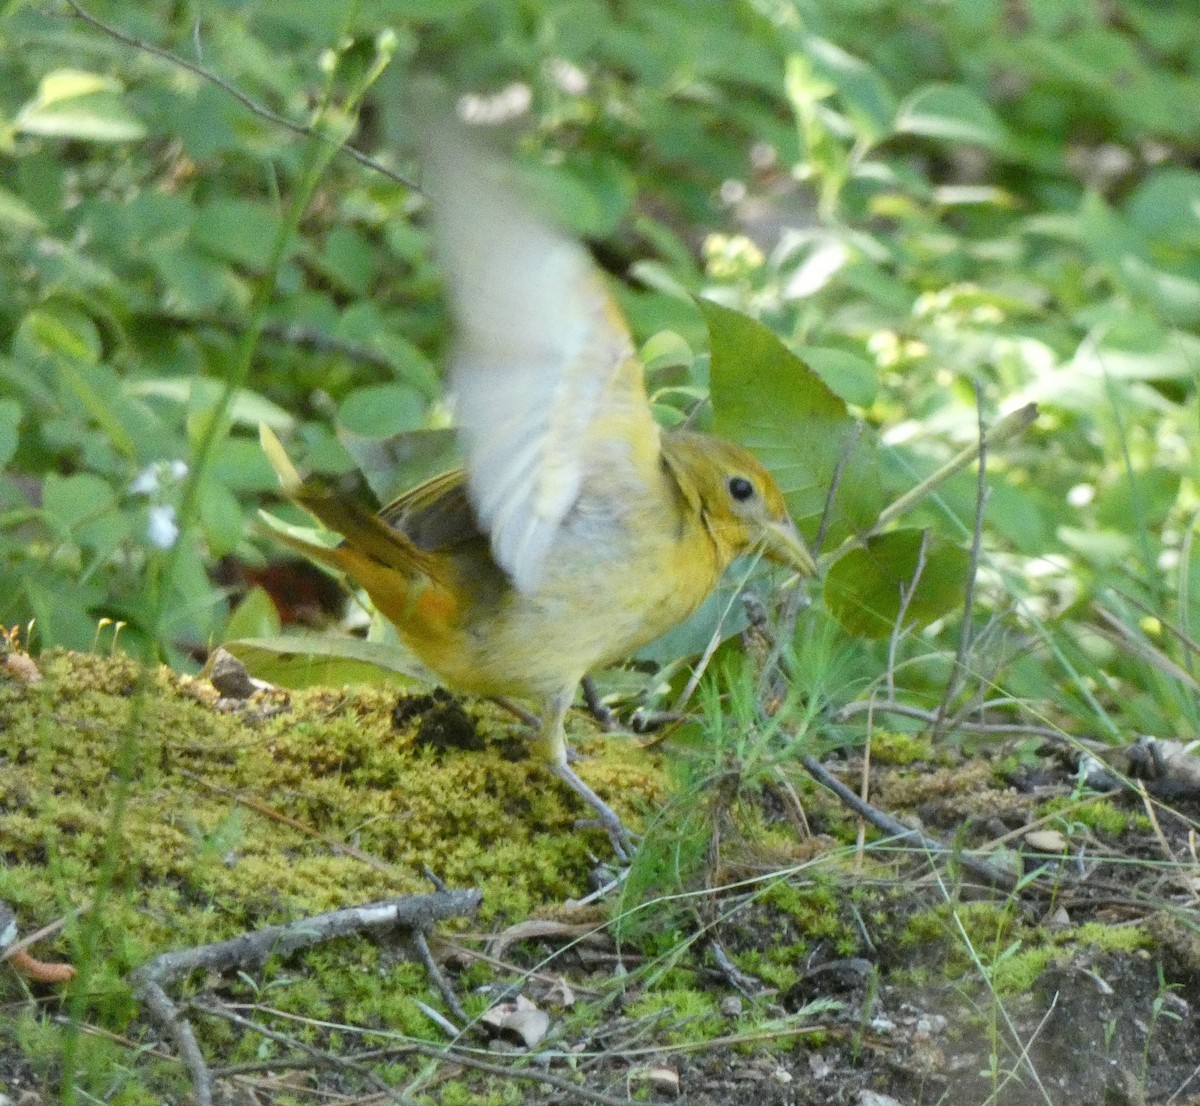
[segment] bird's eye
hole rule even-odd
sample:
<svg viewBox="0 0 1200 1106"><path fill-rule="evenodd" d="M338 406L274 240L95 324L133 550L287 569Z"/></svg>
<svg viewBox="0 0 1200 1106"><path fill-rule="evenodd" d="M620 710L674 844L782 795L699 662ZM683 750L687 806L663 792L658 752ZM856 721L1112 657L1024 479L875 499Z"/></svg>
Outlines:
<svg viewBox="0 0 1200 1106"><path fill-rule="evenodd" d="M736 501L744 502L752 498L755 493L754 485L746 478L739 476L729 478L727 485L730 494Z"/></svg>

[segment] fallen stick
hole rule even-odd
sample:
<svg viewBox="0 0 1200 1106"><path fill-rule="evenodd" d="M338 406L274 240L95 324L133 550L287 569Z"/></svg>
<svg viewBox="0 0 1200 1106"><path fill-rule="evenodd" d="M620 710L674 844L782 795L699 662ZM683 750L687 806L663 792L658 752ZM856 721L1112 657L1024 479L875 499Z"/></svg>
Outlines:
<svg viewBox="0 0 1200 1106"><path fill-rule="evenodd" d="M1012 892L1021 881L1020 877L966 851L960 851L910 827L864 800L834 776L813 755L807 754L800 758L802 765L821 785L834 792L845 805L879 829L901 842L912 843L932 855L949 857L989 885Z"/></svg>
<svg viewBox="0 0 1200 1106"><path fill-rule="evenodd" d="M273 956L282 956L335 938L403 929L422 935L440 921L474 913L483 897L480 891L471 889L404 896L305 918L283 925L270 926L225 941L162 954L144 963L130 975L135 992L154 1019L174 1041L191 1075L198 1106L212 1106L213 1091L210 1071L191 1025L165 990L166 985L196 970L221 972L260 965Z"/></svg>

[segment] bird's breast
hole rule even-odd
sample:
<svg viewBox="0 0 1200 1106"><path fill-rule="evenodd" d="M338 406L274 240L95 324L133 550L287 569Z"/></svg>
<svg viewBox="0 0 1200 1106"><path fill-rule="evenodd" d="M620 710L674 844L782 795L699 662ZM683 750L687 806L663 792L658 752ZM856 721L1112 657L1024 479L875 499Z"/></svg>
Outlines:
<svg viewBox="0 0 1200 1106"><path fill-rule="evenodd" d="M628 656L690 615L711 591L722 571L718 555L700 519L682 510L676 496L641 487L618 494L583 495L557 532L535 588L524 592L503 578L492 562L482 563L480 544L457 567L461 601L452 627L441 627L444 632L416 635L400 630L423 661L449 683L461 689L483 694L540 697L553 693L592 670Z"/></svg>

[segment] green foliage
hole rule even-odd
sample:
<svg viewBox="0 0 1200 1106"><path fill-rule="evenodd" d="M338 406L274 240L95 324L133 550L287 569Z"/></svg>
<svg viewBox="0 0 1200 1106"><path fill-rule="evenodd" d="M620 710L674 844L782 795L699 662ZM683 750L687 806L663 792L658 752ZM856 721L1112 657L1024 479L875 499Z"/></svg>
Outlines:
<svg viewBox="0 0 1200 1106"><path fill-rule="evenodd" d="M1095 0L1012 13L1002 5L959 2L920 9L892 0L734 6L712 0L612 8L560 0L532 3L262 5L140 12L103 0L93 14L183 56L200 41L205 66L271 112L335 137L357 124L356 143L399 172L417 174L406 116L406 74L436 67L496 115L521 110L523 95L491 96L514 81L529 89L521 155L539 196L575 229L597 241L645 350L658 415L675 423L711 392L715 427L751 443L780 476L800 523L831 551L976 435L975 385L987 415L1030 399L1043 405L1038 431L990 456L977 619L1015 606L1031 619L1055 679L1009 669L1013 693L1045 698L1090 720L1126 708L1139 729L1164 732L1195 706L1141 650L1113 649L1086 626L1118 588L1185 632L1198 618L1193 551L1196 324L1200 317L1200 176L1190 166L1197 136L1199 14L1133 1L1117 16ZM10 167L0 194L0 449L1 623L36 622L35 643L88 647L109 618L121 648L185 663L216 641L277 633L263 592L245 597L213 568L221 557L252 568L274 554L249 524L276 485L252 435L260 420L280 431L301 468L334 476L358 466L383 499L452 460L437 374L447 345L445 311L416 192L248 109L215 84L38 5L14 5L3 18L0 150ZM962 472L901 521L930 531L922 580L905 609L911 623L945 619L959 605L976 499L973 474ZM913 538L891 533L832 563L825 599L848 631L886 636L913 573ZM1187 665L1187 647L1126 604L1116 617L1153 650ZM902 641L910 690L925 695L945 673ZM683 634L654 655L693 651L703 634ZM696 254L696 226L718 226Z"/></svg>
<svg viewBox="0 0 1200 1106"><path fill-rule="evenodd" d="M676 803L628 883L639 894L690 886L705 862L714 826L753 822L753 801L827 707L886 688L923 709L973 700L1036 702L1038 714L1083 732L1190 734L1200 722L1194 689L1200 570L1195 544L1200 285L1200 13L1193 5L873 0L679 0L610 6L573 0L388 0L140 5L98 0L87 10L156 47L195 60L271 114L251 110L211 79L123 43L50 3L8 4L0 24L0 625L34 624L34 645L108 646L193 667L212 644L240 637L279 681L360 680L380 643L302 653L285 639L272 596L241 581L277 553L253 522L278 493L255 433L261 421L276 429L301 469L333 477L357 470L382 500L453 461L440 378L449 337L419 193L392 176L417 176L405 83L415 69L435 69L476 98L483 115L519 114L515 147L541 200L594 245L642 346L656 413L665 424L703 420L755 447L780 478L806 535L823 537L824 589L796 625L793 697L764 722L758 671L720 652ZM893 501L978 438L979 424L1032 400L1043 410L1035 430L989 453L972 620L961 617L979 491L974 471L956 474L863 548L847 546ZM236 827L220 815L147 833L138 862L192 894L223 887L212 853ZM54 843L63 885L103 850L105 822L58 793L43 815L72 829ZM646 651L666 668L652 695L683 687L675 662L705 648L708 625ZM8 894L52 917L56 906L28 868L6 869ZM277 897L298 893L295 873L244 860ZM56 1052L55 1027L20 1028L29 1055ZM125 1009L115 974L93 979L116 1025ZM355 784L376 760L339 729ZM334 152L349 133L387 172ZM44 845L24 815L9 820L25 848ZM286 765L304 758L304 727L283 740ZM1106 831L1113 814L1101 807L1071 816ZM140 946L105 949L124 967L147 952ZM139 746L135 764L153 784L157 762ZM980 946L1011 935L985 918ZM503 907L518 914L530 895L518 886ZM110 703L109 732L131 724ZM330 784L323 818L345 798ZM304 877L327 895L328 871Z"/></svg>

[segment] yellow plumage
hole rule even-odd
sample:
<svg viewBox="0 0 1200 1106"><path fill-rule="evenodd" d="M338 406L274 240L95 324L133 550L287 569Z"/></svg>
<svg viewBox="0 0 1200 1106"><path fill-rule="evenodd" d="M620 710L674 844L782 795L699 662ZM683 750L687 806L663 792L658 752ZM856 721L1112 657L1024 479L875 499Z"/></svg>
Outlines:
<svg viewBox="0 0 1200 1106"><path fill-rule="evenodd" d="M582 676L624 657L682 621L701 604L735 556L754 550L805 573L813 566L772 478L747 451L707 434L661 431L653 419L628 330L583 247L531 213L518 199L500 162L480 152L457 125L434 113L425 130L425 189L431 200L436 240L448 276L458 336L450 374L466 467L434 478L397 499L376 516L312 485L289 482L288 494L346 540L332 549L280 535L281 540L357 581L419 659L453 688L480 694L526 697L542 704L542 746L551 768L596 809L620 852L625 838L617 818L568 766L562 720Z"/></svg>

